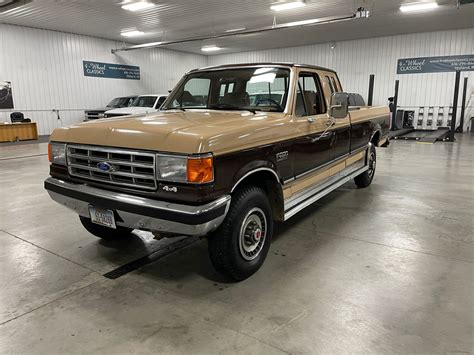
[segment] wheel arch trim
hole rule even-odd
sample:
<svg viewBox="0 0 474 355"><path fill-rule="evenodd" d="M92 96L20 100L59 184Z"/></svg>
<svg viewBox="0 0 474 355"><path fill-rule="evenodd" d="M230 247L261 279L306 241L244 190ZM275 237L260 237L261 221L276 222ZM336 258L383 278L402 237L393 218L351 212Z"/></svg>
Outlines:
<svg viewBox="0 0 474 355"><path fill-rule="evenodd" d="M240 183L248 177L252 175L261 171L268 171L272 173L278 183L280 184L280 179L277 173L273 169L266 167L262 167L254 169L253 169L244 174L241 178L239 178L235 184L233 186L230 191L232 193L237 187Z"/></svg>

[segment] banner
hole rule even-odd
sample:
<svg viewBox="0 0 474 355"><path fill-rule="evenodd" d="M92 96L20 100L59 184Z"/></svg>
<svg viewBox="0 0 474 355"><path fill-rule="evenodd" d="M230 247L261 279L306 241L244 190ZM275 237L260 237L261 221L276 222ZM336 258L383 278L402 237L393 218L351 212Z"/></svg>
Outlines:
<svg viewBox="0 0 474 355"><path fill-rule="evenodd" d="M469 55L446 56L432 57L408 58L398 60L397 70L397 74L408 74L431 73L447 72L464 71L474 71L474 54Z"/></svg>
<svg viewBox="0 0 474 355"><path fill-rule="evenodd" d="M140 67L128 65L108 63L97 62L87 61L83 61L84 76L106 78L123 79L136 80L140 80Z"/></svg>
<svg viewBox="0 0 474 355"><path fill-rule="evenodd" d="M12 92L11 86L11 82L9 81L0 81L0 109L12 109L14 108Z"/></svg>

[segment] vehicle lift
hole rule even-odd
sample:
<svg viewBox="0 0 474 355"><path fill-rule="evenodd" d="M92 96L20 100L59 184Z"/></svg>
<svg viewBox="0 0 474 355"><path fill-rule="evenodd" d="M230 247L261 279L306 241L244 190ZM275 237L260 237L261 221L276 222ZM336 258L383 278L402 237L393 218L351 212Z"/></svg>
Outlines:
<svg viewBox="0 0 474 355"><path fill-rule="evenodd" d="M440 127L443 123L445 111L443 107L438 107L438 114L436 122L437 129L415 129L413 125L414 121L414 116L410 121L408 111L403 111L397 110L398 98L399 80L396 80L395 85L394 108L392 114L391 132L389 134L390 139L401 140L413 140L424 143L434 143L437 141L455 141L454 133L463 131L465 111L465 100L467 89L467 76L464 80L463 96L460 119L460 124L456 129L457 107L459 93L460 77L460 71L456 71L455 88L454 93L453 106L449 108L447 126ZM433 127L435 122L434 117L434 107L430 106L425 118L425 107L420 107L418 113L417 126L422 126L424 121L427 120L427 127Z"/></svg>

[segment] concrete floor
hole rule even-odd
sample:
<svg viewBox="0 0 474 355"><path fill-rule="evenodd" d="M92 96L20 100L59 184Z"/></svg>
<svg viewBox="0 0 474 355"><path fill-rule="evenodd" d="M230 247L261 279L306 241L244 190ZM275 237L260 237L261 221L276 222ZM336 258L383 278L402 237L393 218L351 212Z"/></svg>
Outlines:
<svg viewBox="0 0 474 355"><path fill-rule="evenodd" d="M422 144L396 141L387 149L378 149L378 170L373 184L367 189L358 189L350 182L283 225L279 225L268 257L263 267L256 275L241 283L227 283L212 270L204 241L200 241L114 280L106 279L103 274L169 244L169 240L155 241L148 233L140 233L125 243L105 243L85 232L74 214L51 201L41 185L49 170L45 144L0 147L0 243L0 353L145 353L149 352L210 353L468 353L473 351L473 300L474 136L464 135L455 143Z"/></svg>

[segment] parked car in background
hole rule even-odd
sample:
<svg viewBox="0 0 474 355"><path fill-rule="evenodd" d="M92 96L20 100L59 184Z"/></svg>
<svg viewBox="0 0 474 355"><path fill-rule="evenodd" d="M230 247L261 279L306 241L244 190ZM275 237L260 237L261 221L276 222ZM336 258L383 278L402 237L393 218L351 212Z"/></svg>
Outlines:
<svg viewBox="0 0 474 355"><path fill-rule="evenodd" d="M130 96L120 97L115 98L111 101L104 107L85 111L85 121L97 119L104 118L104 113L109 110L118 108L122 108L130 106L137 97L137 95Z"/></svg>
<svg viewBox="0 0 474 355"><path fill-rule="evenodd" d="M131 115L138 115L150 113L158 111L163 103L168 96L165 94L158 94L154 95L141 95L135 98L135 99L130 106L111 110L105 112L105 117L115 117Z"/></svg>

